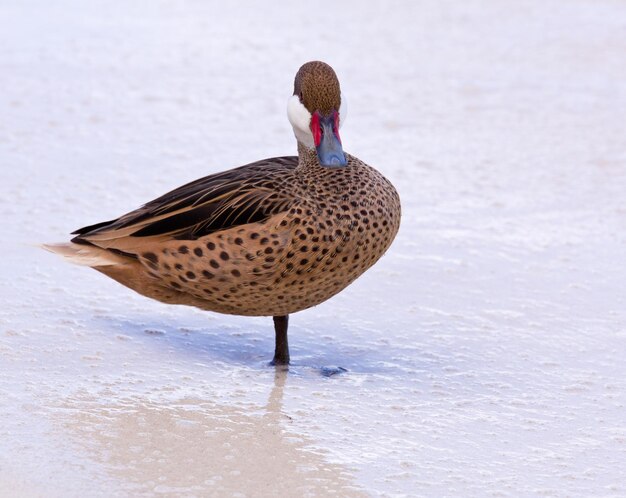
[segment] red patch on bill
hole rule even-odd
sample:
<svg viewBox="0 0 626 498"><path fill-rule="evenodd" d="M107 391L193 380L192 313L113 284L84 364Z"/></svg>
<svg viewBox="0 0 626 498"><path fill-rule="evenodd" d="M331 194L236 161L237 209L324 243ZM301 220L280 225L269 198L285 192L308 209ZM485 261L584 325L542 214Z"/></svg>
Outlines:
<svg viewBox="0 0 626 498"><path fill-rule="evenodd" d="M313 135L314 142L316 147L320 146L321 140L321 136L320 115L317 110L312 116L310 124L310 128Z"/></svg>
<svg viewBox="0 0 626 498"><path fill-rule="evenodd" d="M341 143L341 139L339 133L339 114L336 110L333 113L333 119L334 117L333 124L333 131L339 143Z"/></svg>

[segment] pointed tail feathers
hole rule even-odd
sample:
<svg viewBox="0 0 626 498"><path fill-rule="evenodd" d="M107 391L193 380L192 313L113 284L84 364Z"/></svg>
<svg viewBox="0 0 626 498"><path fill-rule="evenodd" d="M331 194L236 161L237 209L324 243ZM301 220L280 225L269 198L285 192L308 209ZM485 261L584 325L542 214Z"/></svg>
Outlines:
<svg viewBox="0 0 626 498"><path fill-rule="evenodd" d="M53 253L60 255L75 264L94 267L128 264L130 259L107 250L91 245L86 245L71 243L59 243L57 244L43 244L41 247Z"/></svg>

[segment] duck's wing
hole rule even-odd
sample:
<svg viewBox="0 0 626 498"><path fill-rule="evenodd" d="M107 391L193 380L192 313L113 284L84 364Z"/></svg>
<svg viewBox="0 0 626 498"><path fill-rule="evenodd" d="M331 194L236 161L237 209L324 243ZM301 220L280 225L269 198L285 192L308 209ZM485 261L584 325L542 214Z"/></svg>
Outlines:
<svg viewBox="0 0 626 498"><path fill-rule="evenodd" d="M162 240L193 240L212 233L251 223L262 222L273 216L288 210L291 204L297 200L283 185L292 175L298 161L296 155L263 160L224 172L205 177L178 188L117 219L85 227L73 232L76 236L71 242L95 245L104 248L125 251L136 245L143 245L147 238Z"/></svg>

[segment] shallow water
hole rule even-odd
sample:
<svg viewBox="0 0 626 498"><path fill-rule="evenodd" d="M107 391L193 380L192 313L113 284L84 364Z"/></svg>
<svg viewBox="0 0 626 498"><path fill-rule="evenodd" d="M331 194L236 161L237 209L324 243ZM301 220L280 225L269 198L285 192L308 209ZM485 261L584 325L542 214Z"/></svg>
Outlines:
<svg viewBox="0 0 626 498"><path fill-rule="evenodd" d="M113 5L103 2L20 3L1 7L5 37L1 53L0 146L2 245L0 284L0 495L5 496L455 496L624 496L626 478L626 151L624 147L626 7L618 2L448 2L304 4L233 5L163 1ZM391 250L373 269L332 301L290 317L292 365L287 373L266 366L274 348L271 319L224 316L152 302L88 269L71 266L36 247L40 242L63 241L74 228L115 217L188 180L264 157L296 152L285 110L294 74L302 61L323 58L337 69L350 110L342 135L345 149L380 169L397 187L403 200L403 225ZM324 366L343 366L347 373L326 378L319 373Z"/></svg>

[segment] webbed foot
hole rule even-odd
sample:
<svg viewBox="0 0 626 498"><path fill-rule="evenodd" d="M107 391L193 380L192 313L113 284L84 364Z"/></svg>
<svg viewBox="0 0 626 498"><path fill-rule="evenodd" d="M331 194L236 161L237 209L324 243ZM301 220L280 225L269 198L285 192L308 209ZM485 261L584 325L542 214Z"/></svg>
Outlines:
<svg viewBox="0 0 626 498"><path fill-rule="evenodd" d="M348 372L349 371L345 368L337 366L325 366L321 368L320 372L322 376L326 377L330 377L344 373Z"/></svg>

